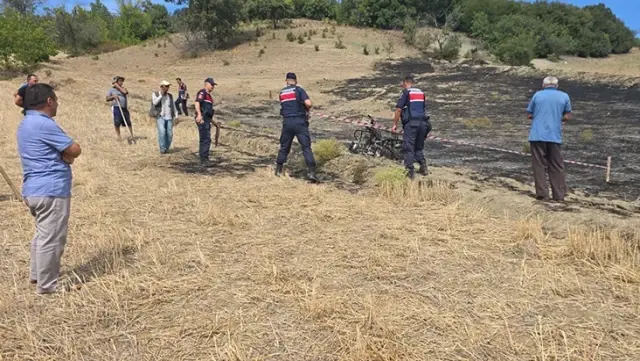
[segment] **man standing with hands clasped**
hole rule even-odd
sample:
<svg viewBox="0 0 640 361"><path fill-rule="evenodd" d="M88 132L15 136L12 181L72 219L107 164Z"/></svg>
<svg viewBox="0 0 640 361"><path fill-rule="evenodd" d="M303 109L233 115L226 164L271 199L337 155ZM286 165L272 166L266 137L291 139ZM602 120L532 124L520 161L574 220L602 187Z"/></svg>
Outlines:
<svg viewBox="0 0 640 361"><path fill-rule="evenodd" d="M168 92L170 85L169 81L163 80L160 84L160 92L154 92L152 95L152 106L150 112L150 116L156 119L159 148L161 154L165 154L170 147L172 141L173 131L173 125L176 115L176 107L173 100L173 95Z"/></svg>
<svg viewBox="0 0 640 361"><path fill-rule="evenodd" d="M81 153L81 147L63 131L53 119L56 115L59 101L51 85L38 83L31 86L26 90L24 102L26 114L17 131L17 143L23 171L23 184L22 195L36 221L36 232L31 244L30 280L32 284L37 284L37 294L47 294L56 292L60 268L60 264L67 238L68 222L70 214L70 203L72 180L72 172L70 166Z"/></svg>
<svg viewBox="0 0 640 361"><path fill-rule="evenodd" d="M529 138L536 194L537 200L549 200L549 192L545 174L548 171L554 201L563 201L567 191L564 170L564 162L561 151L562 139L562 122L570 120L572 109L569 95L562 91L558 90L558 79L554 77L546 77L543 81L543 90L537 91L531 99L527 108L528 118L532 121Z"/></svg>

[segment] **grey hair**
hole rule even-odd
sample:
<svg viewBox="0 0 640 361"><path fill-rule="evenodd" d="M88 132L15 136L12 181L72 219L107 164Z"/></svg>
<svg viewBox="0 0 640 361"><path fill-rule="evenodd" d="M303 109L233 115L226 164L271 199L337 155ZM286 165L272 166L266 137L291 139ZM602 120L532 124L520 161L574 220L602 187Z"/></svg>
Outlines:
<svg viewBox="0 0 640 361"><path fill-rule="evenodd" d="M559 83L557 78L552 76L547 76L549 77L544 78L543 83L543 87L558 87L558 85Z"/></svg>

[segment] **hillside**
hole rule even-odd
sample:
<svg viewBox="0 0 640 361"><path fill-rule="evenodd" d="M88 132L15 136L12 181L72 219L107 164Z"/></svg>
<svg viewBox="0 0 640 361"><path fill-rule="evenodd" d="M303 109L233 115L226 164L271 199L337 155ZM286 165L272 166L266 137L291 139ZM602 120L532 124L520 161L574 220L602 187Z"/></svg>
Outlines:
<svg viewBox="0 0 640 361"><path fill-rule="evenodd" d="M440 137L521 151L529 128L523 115L528 96L540 86L541 74L520 75L503 69L431 62L403 45L399 33L341 27L322 39L323 23L306 21L294 29L265 34L260 40L192 59L180 56L180 36L98 56L58 60L38 71L41 81L56 83L60 104L57 122L84 147L75 165L69 240L63 258L64 280L70 292L39 298L28 281L29 245L34 222L24 205L12 200L9 187L0 184L0 288L0 360L634 360L640 356L639 293L640 192L637 141L638 90L561 79L561 86L575 96L576 123L567 125L567 158L600 165L610 153L615 161L610 185L603 182L603 169L569 165L566 172L572 189L566 205L538 203L531 197L530 158L451 142L429 141L426 146L432 173L420 182L379 185L381 172L396 166L394 161L346 153L321 167L322 184L309 184L298 177L302 157L296 146L287 169L291 175L280 179L272 175L279 129L278 106L274 99L287 71L294 71L321 113L361 120L369 112L388 125L402 74L414 73L430 97L435 134ZM175 126L173 152L159 155L154 122L146 118L150 97L163 78L173 82L178 75L188 84L192 97L208 75L219 84L213 95L223 123L241 130L223 129L220 147L211 149L217 166L203 170L197 167L197 130L188 117ZM22 79L0 83L0 121L6 128L0 136L0 163L19 186L21 171L14 138L21 117L10 96ZM122 75L133 98L131 108L137 144L115 141L110 112L104 96L114 75ZM311 119L314 142L329 137L348 142L357 126L317 116ZM318 33L303 45L285 40L287 31L299 34L312 29ZM390 61L381 46L391 40L395 45ZM346 49L336 49L337 34L343 34ZM582 135L592 127L599 127L591 140ZM363 54L364 43L381 53Z"/></svg>

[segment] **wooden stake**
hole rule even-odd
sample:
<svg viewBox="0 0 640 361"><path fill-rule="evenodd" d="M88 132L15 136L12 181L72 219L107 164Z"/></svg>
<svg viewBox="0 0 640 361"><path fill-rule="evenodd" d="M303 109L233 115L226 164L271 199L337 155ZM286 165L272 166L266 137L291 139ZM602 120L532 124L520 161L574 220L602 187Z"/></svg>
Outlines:
<svg viewBox="0 0 640 361"><path fill-rule="evenodd" d="M4 169L0 165L0 172L5 180L12 190L16 199L17 199L22 202L22 197Z"/></svg>
<svg viewBox="0 0 640 361"><path fill-rule="evenodd" d="M607 159L606 177L606 179L605 179L607 183L610 181L610 177L611 161L611 156L608 156Z"/></svg>

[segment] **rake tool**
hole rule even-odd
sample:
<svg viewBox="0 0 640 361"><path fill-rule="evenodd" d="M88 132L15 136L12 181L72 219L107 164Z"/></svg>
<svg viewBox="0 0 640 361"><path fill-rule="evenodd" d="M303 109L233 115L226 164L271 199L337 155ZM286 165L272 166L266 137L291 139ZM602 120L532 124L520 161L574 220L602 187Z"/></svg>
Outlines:
<svg viewBox="0 0 640 361"><path fill-rule="evenodd" d="M12 190L16 199L17 199L22 202L23 201L22 197L4 169L0 165L0 172L5 180Z"/></svg>
<svg viewBox="0 0 640 361"><path fill-rule="evenodd" d="M118 98L116 96L116 99L118 106L120 112L124 123L127 128L128 129L130 134L130 138L128 140L128 144L136 143L133 133L132 129L129 125L125 116Z"/></svg>

